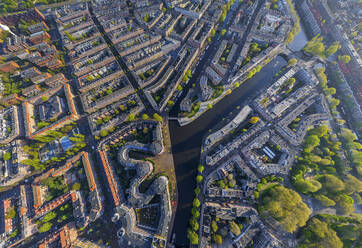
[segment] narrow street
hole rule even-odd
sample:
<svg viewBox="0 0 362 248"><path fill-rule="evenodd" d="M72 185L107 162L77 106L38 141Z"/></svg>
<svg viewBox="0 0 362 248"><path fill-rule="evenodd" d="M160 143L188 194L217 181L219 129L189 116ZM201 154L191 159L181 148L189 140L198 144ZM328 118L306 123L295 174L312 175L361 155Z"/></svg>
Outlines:
<svg viewBox="0 0 362 248"><path fill-rule="evenodd" d="M111 51L124 72L127 78L131 84L133 88L140 98L145 107L146 111L146 112L151 113L153 109L152 109L151 105L147 99L147 98L143 91L139 85L136 78L135 77L128 67L126 63L119 53L115 47L113 43L106 33L104 29L98 20L95 16L93 9L93 8L90 2L88 2L88 6L91 17L97 28L106 42Z"/></svg>

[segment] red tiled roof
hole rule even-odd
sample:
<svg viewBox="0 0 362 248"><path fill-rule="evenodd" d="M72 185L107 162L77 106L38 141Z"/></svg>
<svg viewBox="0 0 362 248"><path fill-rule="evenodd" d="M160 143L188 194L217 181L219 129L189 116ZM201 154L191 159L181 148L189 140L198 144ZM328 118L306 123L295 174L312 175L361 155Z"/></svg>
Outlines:
<svg viewBox="0 0 362 248"><path fill-rule="evenodd" d="M114 176L107 157L104 153L103 151L99 151L100 156L102 161L103 166L106 173L107 178L111 191L113 197L114 203L117 206L119 206L121 202L118 190Z"/></svg>

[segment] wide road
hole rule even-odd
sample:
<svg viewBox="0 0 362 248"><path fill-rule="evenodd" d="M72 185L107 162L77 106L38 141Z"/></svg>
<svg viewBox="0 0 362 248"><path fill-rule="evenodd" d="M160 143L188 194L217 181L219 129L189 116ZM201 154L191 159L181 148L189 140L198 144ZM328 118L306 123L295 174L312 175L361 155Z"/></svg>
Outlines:
<svg viewBox="0 0 362 248"><path fill-rule="evenodd" d="M193 122L188 125L182 127L175 121L170 121L169 123L172 147L172 151L174 158L176 177L178 192L178 203L174 227L171 233L176 234L176 247L188 247L187 230L193 200L195 196L193 191L196 186L195 178L197 174L197 166L200 160L200 151L202 139L210 129L218 123L223 117L227 117L232 110L236 115L236 106L245 104L252 99L259 93L267 88L273 81L273 77L287 63L282 57L277 57L263 68L260 72L240 86L214 106L211 110L209 110ZM177 110L180 107L175 106Z"/></svg>

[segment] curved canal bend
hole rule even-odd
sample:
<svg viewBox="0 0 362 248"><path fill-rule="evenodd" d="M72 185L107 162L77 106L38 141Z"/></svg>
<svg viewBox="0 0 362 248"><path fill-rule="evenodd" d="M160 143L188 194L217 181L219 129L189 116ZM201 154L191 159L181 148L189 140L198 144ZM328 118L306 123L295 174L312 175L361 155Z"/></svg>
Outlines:
<svg viewBox="0 0 362 248"><path fill-rule="evenodd" d="M268 87L273 82L273 76L287 63L282 57L278 56L267 65L258 73L252 78L247 81L219 102L210 110L209 110L200 117L188 125L182 127L175 121L169 121L169 126L171 138L173 156L174 160L178 193L178 204L174 223L172 233L176 235L175 243L176 247L188 247L187 231L188 223L192 206L192 202L195 196L193 191L196 186L195 178L197 174L197 166L200 160L200 151L202 139L208 131L231 112L235 110L237 106L245 104L247 100L254 98L258 93ZM179 106L176 104L171 114L177 112Z"/></svg>

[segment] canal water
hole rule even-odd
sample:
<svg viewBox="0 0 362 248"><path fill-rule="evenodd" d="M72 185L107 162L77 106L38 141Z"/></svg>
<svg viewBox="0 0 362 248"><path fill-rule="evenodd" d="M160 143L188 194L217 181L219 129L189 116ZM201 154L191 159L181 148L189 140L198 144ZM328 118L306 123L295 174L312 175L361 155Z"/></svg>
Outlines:
<svg viewBox="0 0 362 248"><path fill-rule="evenodd" d="M188 247L187 230L193 200L195 196L194 191L196 184L197 166L200 160L200 151L202 139L211 128L224 118L228 116L230 112L235 111L237 106L245 104L247 100L253 99L257 94L268 87L273 81L273 77L287 63L282 57L278 56L268 64L258 73L252 78L245 82L238 88L219 102L210 110L209 110L200 117L188 125L182 127L175 121L170 121L169 125L172 147L172 151L174 159L177 185L178 189L178 203L172 235L176 234L175 247ZM174 107L178 110L178 105Z"/></svg>
<svg viewBox="0 0 362 248"><path fill-rule="evenodd" d="M301 31L295 36L293 41L288 46L288 48L294 52L299 51L305 46L308 41L308 39L303 25L301 21L300 25L301 27Z"/></svg>

